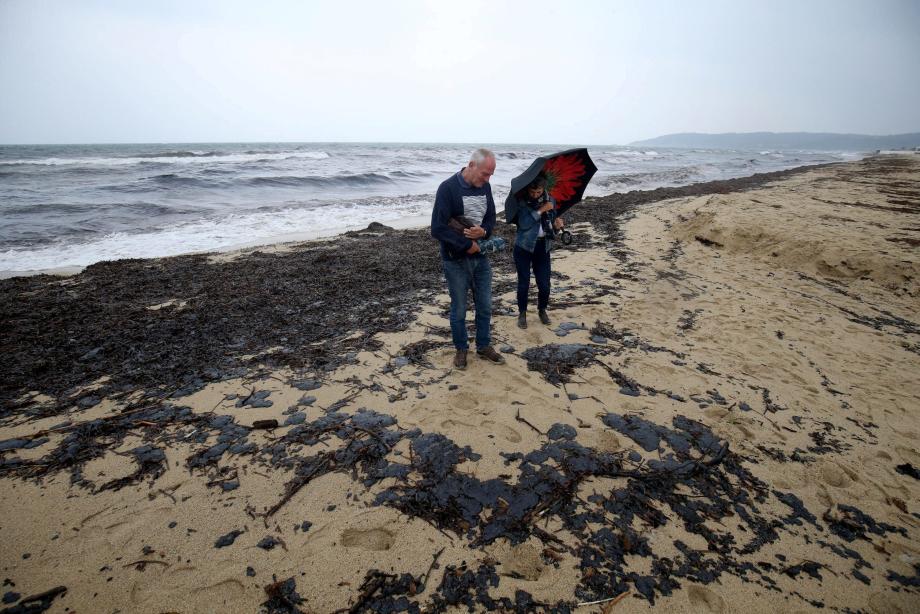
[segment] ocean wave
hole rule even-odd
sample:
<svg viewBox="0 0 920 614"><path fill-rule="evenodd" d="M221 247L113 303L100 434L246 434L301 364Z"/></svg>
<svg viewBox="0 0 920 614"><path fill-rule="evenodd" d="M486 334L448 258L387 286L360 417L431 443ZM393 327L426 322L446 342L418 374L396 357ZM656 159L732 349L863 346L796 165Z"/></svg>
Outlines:
<svg viewBox="0 0 920 614"><path fill-rule="evenodd" d="M5 218L7 216L24 215L35 215L50 216L60 214L66 215L71 214L88 213L93 211L99 209L98 205L90 203L64 203L51 202L47 203L36 203L22 204L15 206L5 206L0 210Z"/></svg>
<svg viewBox="0 0 920 614"><path fill-rule="evenodd" d="M365 173L334 175L266 175L251 177L235 177L235 173L201 172L209 169L203 169L192 174L165 173L144 177L123 183L116 183L98 187L102 191L131 194L182 188L229 189L236 187L284 188L296 187L331 188L366 187L377 185L390 185L399 180L425 177L427 173L416 173L405 171L397 171L387 174L370 172Z"/></svg>
<svg viewBox="0 0 920 614"><path fill-rule="evenodd" d="M243 183L256 186L278 186L299 187L303 186L324 187L363 186L393 183L393 179L383 174L370 172L366 173L338 175L332 176L313 175L299 176L263 176L244 179Z"/></svg>
<svg viewBox="0 0 920 614"><path fill-rule="evenodd" d="M137 194L155 191L167 191L174 188L187 188L191 187L212 189L226 187L225 182L173 173L167 173L140 178L122 183L116 183L99 186L99 191L127 194Z"/></svg>
<svg viewBox="0 0 920 614"><path fill-rule="evenodd" d="M25 165L46 166L80 165L87 166L125 166L156 162L185 164L204 163L232 163L305 159L319 160L329 158L329 154L323 151L297 151L279 152L233 153L175 151L161 153L139 154L128 157L86 157L64 158L56 157L28 159L0 160L0 167Z"/></svg>
<svg viewBox="0 0 920 614"><path fill-rule="evenodd" d="M23 204L15 206L5 206L0 208L0 212L6 218L14 216L41 216L44 221L56 217L78 218L87 214L95 216L104 216L109 221L117 218L137 220L141 218L152 219L166 216L185 215L195 211L194 207L183 205L165 204L142 201L134 202L100 203L74 202L50 202Z"/></svg>
<svg viewBox="0 0 920 614"><path fill-rule="evenodd" d="M420 178L433 176L433 173L429 172L418 171L414 172L410 171L397 170L389 172L389 176L393 177L402 178Z"/></svg>
<svg viewBox="0 0 920 614"><path fill-rule="evenodd" d="M179 186L214 187L217 183L209 180L172 173L150 176L148 180L152 181L157 184L168 187Z"/></svg>
<svg viewBox="0 0 920 614"><path fill-rule="evenodd" d="M640 162L644 159L660 156L659 152L653 151L648 151L627 149L627 150L608 151L597 158L598 162L616 165L622 164L625 160L631 163Z"/></svg>
<svg viewBox="0 0 920 614"><path fill-rule="evenodd" d="M139 154L133 157L146 158L174 158L197 157L211 157L223 155L227 155L220 152L210 151L173 151L144 154Z"/></svg>
<svg viewBox="0 0 920 614"><path fill-rule="evenodd" d="M240 245L244 236L247 245L269 244L282 240L301 240L311 237L331 236L352 229L365 228L372 220L385 223L430 212L430 199L405 198L372 199L358 203L276 209L245 214L232 214L219 219L204 219L141 232L113 232L89 241L74 242L61 239L53 244L23 249L9 249L0 253L0 271L30 271L89 265L104 260L161 257L197 252L217 251Z"/></svg>
<svg viewBox="0 0 920 614"><path fill-rule="evenodd" d="M702 179L701 169L697 166L666 169L658 171L651 171L603 176L597 180L597 185L616 191L624 188L633 189L647 189L658 187L683 184Z"/></svg>

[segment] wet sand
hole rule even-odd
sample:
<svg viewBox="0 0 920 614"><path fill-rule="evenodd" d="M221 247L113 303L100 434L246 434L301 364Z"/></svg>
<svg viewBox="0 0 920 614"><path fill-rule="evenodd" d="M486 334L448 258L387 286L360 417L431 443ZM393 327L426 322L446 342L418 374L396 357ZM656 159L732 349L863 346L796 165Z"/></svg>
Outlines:
<svg viewBox="0 0 920 614"><path fill-rule="evenodd" d="M827 609L911 613L920 601L920 417L920 255L920 156L886 156L749 180L588 200L572 212L576 243L553 254L552 326L515 327L514 277L508 254L495 257L493 335L508 364L494 367L472 356L466 372L452 371L446 295L428 231L368 230L338 239L223 257L196 256L98 264L71 278L19 278L0 282L5 333L0 436L0 568L9 605L60 586L67 592L44 596L51 611L414 611L517 610L763 612Z"/></svg>

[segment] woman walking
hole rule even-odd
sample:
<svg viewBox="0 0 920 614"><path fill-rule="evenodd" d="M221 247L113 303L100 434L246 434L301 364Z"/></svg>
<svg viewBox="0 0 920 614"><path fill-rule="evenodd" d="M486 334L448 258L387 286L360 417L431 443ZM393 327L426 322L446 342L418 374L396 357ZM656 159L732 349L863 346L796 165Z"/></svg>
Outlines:
<svg viewBox="0 0 920 614"><path fill-rule="evenodd" d="M551 267L550 254L555 232L563 227L563 220L555 216L555 200L546 193L546 176L541 172L528 186L514 195L521 204L514 221L518 227L513 255L517 273L518 328L527 329L527 311L531 269L538 287L538 300L537 305L540 321L545 325L549 325L550 321L546 312L549 300Z"/></svg>

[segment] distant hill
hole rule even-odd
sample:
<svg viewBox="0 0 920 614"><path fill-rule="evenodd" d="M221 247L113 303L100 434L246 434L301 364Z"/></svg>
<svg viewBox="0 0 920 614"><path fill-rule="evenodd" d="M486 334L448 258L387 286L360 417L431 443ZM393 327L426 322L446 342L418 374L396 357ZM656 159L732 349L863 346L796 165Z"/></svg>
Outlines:
<svg viewBox="0 0 920 614"><path fill-rule="evenodd" d="M758 149L787 149L873 151L879 149L908 149L920 146L920 133L915 133L879 136L873 135L796 132L775 133L771 132L753 132L751 133L726 133L716 134L694 133L682 133L670 134L630 143L634 146L646 146L690 148L737 149L753 150Z"/></svg>

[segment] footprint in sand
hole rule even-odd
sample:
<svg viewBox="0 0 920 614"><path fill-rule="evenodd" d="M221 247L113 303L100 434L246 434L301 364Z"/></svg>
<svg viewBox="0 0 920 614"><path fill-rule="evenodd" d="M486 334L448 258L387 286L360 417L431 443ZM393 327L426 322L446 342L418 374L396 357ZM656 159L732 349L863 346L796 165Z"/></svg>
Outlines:
<svg viewBox="0 0 920 614"><path fill-rule="evenodd" d="M344 547L353 547L373 551L380 551L389 550L395 542L395 534L385 529L379 528L366 530L354 529L347 529L341 533L341 542Z"/></svg>
<svg viewBox="0 0 920 614"><path fill-rule="evenodd" d="M210 604L216 604L220 603L225 604L239 603L242 598L245 591L244 585L239 581L235 579L228 579L197 589L193 589L191 593L195 594L196 599L203 599L203 602Z"/></svg>
<svg viewBox="0 0 920 614"><path fill-rule="evenodd" d="M869 597L868 602L870 611L876 614L904 614L915 611L916 603L911 601L912 598L903 594L898 595L888 592L876 592Z"/></svg>
<svg viewBox="0 0 920 614"><path fill-rule="evenodd" d="M134 581L129 592L130 601L139 606L151 606L146 608L137 608L138 611L151 611L155 603L166 595L174 595L180 593L191 593L200 598L203 594L208 597L208 601L230 598L241 598L243 591L242 583L234 579L229 579L201 588L197 576L188 573L180 574L170 574L168 568L157 565L149 565L144 569L143 578ZM184 566L181 570L188 570Z"/></svg>
<svg viewBox="0 0 920 614"><path fill-rule="evenodd" d="M539 549L530 544L522 544L511 548L500 558L501 564L499 568L500 575L513 577L536 582L541 576L544 569Z"/></svg>
<svg viewBox="0 0 920 614"><path fill-rule="evenodd" d="M895 449L896 452L903 460L916 466L920 464L920 456L917 452L912 449L902 446L897 446Z"/></svg>
<svg viewBox="0 0 920 614"><path fill-rule="evenodd" d="M722 597L713 591L704 587L694 585L690 585L687 592L689 601L696 611L703 612L708 612L716 614L722 614L725 610L725 603Z"/></svg>
<svg viewBox="0 0 920 614"><path fill-rule="evenodd" d="M623 447L617 435L612 432L604 430L605 431L599 431L596 436L596 449L600 452L617 452Z"/></svg>
<svg viewBox="0 0 920 614"><path fill-rule="evenodd" d="M506 425L492 421L482 421L480 426L490 432L499 436L512 443L517 443L521 441L522 437L516 430Z"/></svg>
<svg viewBox="0 0 920 614"><path fill-rule="evenodd" d="M857 479L856 476L844 468L834 463L828 462L821 466L820 471L821 478L824 483L831 486L839 488L847 488L853 481Z"/></svg>
<svg viewBox="0 0 920 614"><path fill-rule="evenodd" d="M449 398L448 402L453 408L466 411L474 409L479 406L479 402L477 396L467 392L460 392Z"/></svg>
<svg viewBox="0 0 920 614"><path fill-rule="evenodd" d="M467 423L450 419L442 421L440 425L441 429L448 430L459 428L465 428L467 429L474 428L474 425Z"/></svg>

